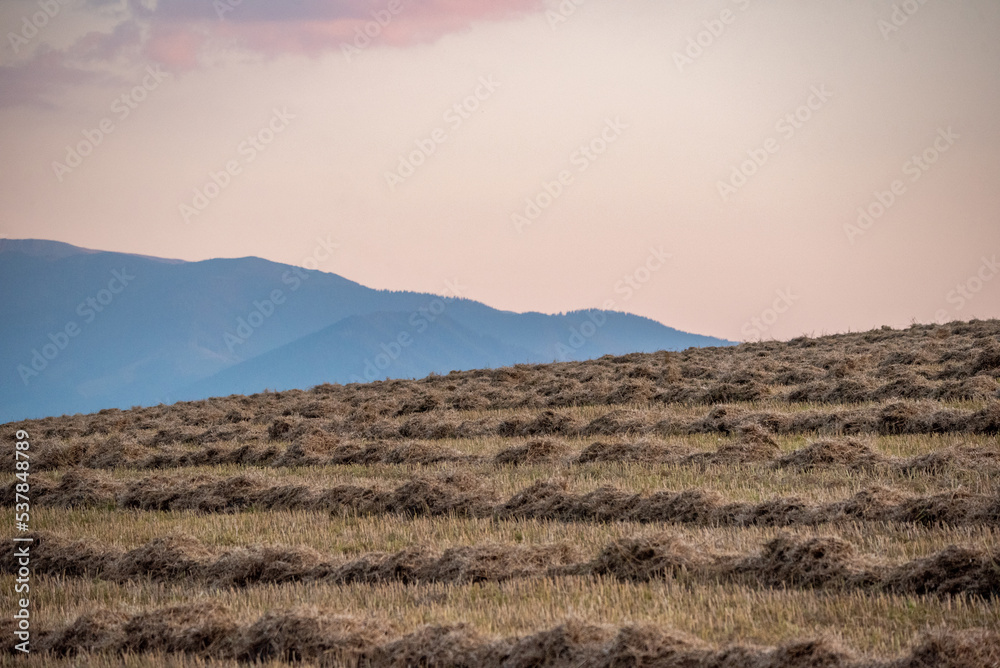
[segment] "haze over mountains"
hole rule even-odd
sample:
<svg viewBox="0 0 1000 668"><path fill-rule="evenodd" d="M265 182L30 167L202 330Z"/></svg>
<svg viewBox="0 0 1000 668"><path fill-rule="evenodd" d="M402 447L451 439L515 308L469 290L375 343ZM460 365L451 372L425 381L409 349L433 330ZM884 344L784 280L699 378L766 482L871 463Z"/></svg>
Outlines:
<svg viewBox="0 0 1000 668"><path fill-rule="evenodd" d="M6 379L0 386L0 421L256 392L307 387L326 382L342 383L443 374L455 370L594 358L606 355L730 344L725 340L682 332L643 317L609 311L581 311L558 315L501 311L462 297L375 290L330 273L281 264L254 257L191 262L84 249L51 240L0 240L0 359Z"/></svg>

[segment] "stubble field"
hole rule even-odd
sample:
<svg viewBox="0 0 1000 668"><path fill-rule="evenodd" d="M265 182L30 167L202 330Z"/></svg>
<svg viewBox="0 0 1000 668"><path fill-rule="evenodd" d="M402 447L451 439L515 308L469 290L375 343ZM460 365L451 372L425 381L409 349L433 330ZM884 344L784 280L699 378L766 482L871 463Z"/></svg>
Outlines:
<svg viewBox="0 0 1000 668"><path fill-rule="evenodd" d="M7 644L3 664L129 666L288 664L341 666L798 666L975 667L1000 665L1000 321L976 321L671 353L637 354L588 362L461 372L419 380L315 388L7 424L4 434L30 433L32 655L15 657L11 614L0 621ZM0 590L13 593L17 571L12 530L4 541ZM14 514L16 480L0 488L0 502L11 519Z"/></svg>

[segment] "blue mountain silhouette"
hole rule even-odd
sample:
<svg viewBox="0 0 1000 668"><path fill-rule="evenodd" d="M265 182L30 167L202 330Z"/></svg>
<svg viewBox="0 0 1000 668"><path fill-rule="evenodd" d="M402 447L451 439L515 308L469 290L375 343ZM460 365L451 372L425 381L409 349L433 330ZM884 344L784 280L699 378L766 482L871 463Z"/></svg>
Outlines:
<svg viewBox="0 0 1000 668"><path fill-rule="evenodd" d="M85 249L54 241L0 239L0 367L7 378L0 386L0 421L83 412L282 389L307 388L324 382L343 383L423 376L457 370L596 358L605 355L731 344L725 340L681 332L644 317L609 311L585 311L556 315L501 311L471 300L422 293L374 290L331 273L307 270L254 257L191 262Z"/></svg>

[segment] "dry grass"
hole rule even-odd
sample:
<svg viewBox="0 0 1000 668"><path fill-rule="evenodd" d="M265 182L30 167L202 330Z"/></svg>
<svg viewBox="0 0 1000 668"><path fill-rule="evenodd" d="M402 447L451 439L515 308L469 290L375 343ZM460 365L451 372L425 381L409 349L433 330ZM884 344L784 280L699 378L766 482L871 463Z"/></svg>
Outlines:
<svg viewBox="0 0 1000 668"><path fill-rule="evenodd" d="M1000 557L991 549L950 546L939 552L898 564L859 554L855 546L842 538L828 535L798 536L784 532L749 554L718 553L669 533L616 540L602 547L597 557L586 561L577 547L571 543L517 544L490 542L441 549L430 545L411 546L399 551L368 553L346 560L307 547L273 544L251 544L222 550L189 534L166 535L129 550L115 549L87 539L69 539L57 534L37 533L29 536L33 539L32 561L36 574L86 576L120 582L146 579L165 582L185 580L211 587L243 587L297 581L343 584L392 582L413 583L453 583L496 582L524 578L551 577L563 574L608 575L631 580L686 576L703 581L739 581L749 586L826 588L942 595L967 595L993 599L1000 594ZM4 563L15 563L13 545L3 553Z"/></svg>
<svg viewBox="0 0 1000 668"><path fill-rule="evenodd" d="M272 511L256 513L198 513L187 511L145 514L102 508L78 509L39 509L33 522L40 531L55 533L68 540L89 540L112 549L131 550L162 536L191 534L204 543L224 549L259 543L307 548L346 560L370 552L396 552L419 544L442 549L493 542L514 545L534 545L546 543L569 543L590 559L606 544L617 540L655 535L664 531L664 525L629 521L606 523L567 523L528 519L513 519L453 517L416 517L402 523L397 516L333 516L317 511ZM828 526L766 527L704 527L680 524L670 526L670 532L680 539L715 552L749 552L785 532L802 537L835 534L857 546L859 552L891 561L905 561L922 557L956 544L986 551L1000 544L1000 529L981 524L960 526L908 524L879 521L857 521Z"/></svg>
<svg viewBox="0 0 1000 668"><path fill-rule="evenodd" d="M36 652L23 665L224 666L297 662L326 665L781 666L1000 666L1000 640L976 629L1000 629L998 541L1000 518L1000 321L892 330L551 365L456 373L429 378L234 397L5 425L29 431L32 444L32 524L37 534L32 591ZM0 571L0 589L14 588L6 553ZM2 506L14 504L13 485L0 488Z"/></svg>
<svg viewBox="0 0 1000 668"><path fill-rule="evenodd" d="M388 628L370 620L331 615L309 608L280 613L268 613L251 625L239 627L225 609L209 605L170 607L152 614L109 620L99 612L77 620L68 630L54 632L42 642L55 655L76 654L83 635L89 647L105 652L152 651L181 652L256 662L277 659L290 661L317 660L323 665L398 666L478 665L495 666L613 666L643 661L665 666L737 664L754 668L781 666L879 666L876 662L859 663L852 653L833 640L797 642L774 649L738 646L715 650L692 638L643 625L630 625L618 630L573 620L557 627L525 636L490 641L467 624L426 626L387 643ZM971 632L948 634L939 633L926 635L902 665L926 665L927 659L949 661L949 665L962 666L987 665L1000 658L1000 639L996 634Z"/></svg>
<svg viewBox="0 0 1000 668"><path fill-rule="evenodd" d="M613 578L568 576L552 579L515 580L499 583L410 585L398 583L335 586L295 583L200 593L185 584L115 583L75 578L57 579L38 576L39 589L45 593L37 614L52 628L60 628L97 609L113 607L127 615L182 605L213 603L229 611L235 622L246 627L259 620L265 610L294 611L305 601L318 610L355 619L383 620L398 635L414 632L424 624L451 625L466 623L484 637L493 639L530 634L562 624L569 619L616 628L639 623L672 630L717 646L735 643L771 646L788 644L803 636L830 638L867 656L886 657L901 655L929 629L946 629L956 635L967 629L999 627L1000 617L996 604L974 599L851 592L818 592L807 589L762 589L733 584L701 584L672 579L635 582Z"/></svg>
<svg viewBox="0 0 1000 668"><path fill-rule="evenodd" d="M274 510L328 511L336 515L456 516L537 519L569 522L620 521L685 523L705 526L812 525L832 522L886 520L906 523L996 526L1000 521L1000 500L994 492L994 479L983 492L969 491L962 484L913 495L902 489L875 484L861 477L847 498L831 494L828 487L814 487L821 500L774 494L776 486L760 487L750 469L746 478L732 478L732 472L683 470L694 484L681 485L681 492L661 488L667 477L645 468L642 472L650 481L636 480L615 471L613 479L633 483L625 488L603 484L600 476L582 477L583 489L574 488L569 477L539 479L504 499L482 478L464 470L448 470L432 475L418 475L401 484L343 484L324 487L291 473L275 481L257 472L225 476L206 474L118 478L80 468L49 482L35 481L32 503L44 507L102 507L148 511L255 512ZM713 483L713 476L740 482L739 491L763 500L732 500L718 491L726 485ZM792 491L808 473L794 471L783 479ZM756 475L769 476L769 466ZM524 485L533 478L512 480ZM13 502L12 486L5 496ZM310 474L322 476L321 469Z"/></svg>

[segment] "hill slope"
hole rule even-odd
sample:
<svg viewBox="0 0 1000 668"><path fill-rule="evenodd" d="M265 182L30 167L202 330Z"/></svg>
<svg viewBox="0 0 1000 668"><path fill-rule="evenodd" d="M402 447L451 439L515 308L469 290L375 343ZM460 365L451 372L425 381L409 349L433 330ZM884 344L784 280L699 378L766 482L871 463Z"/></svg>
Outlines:
<svg viewBox="0 0 1000 668"><path fill-rule="evenodd" d="M30 544L32 665L55 666L86 656L88 665L111 668L127 659L138 665L404 666L724 666L860 668L979 668L1000 665L1000 581L996 540L1000 519L1000 321L986 321L625 356L588 361L463 371L441 376L265 393L5 424L21 440L22 477L0 486L0 506L24 524L0 549L0 572L10 580L24 575L14 551ZM409 323L392 314L355 318L314 335L324 345L357 329L378 339ZM441 317L439 335L455 344L473 335ZM12 637L17 620L8 615L0 629ZM476 338L468 343L485 351L496 344ZM413 341L414 360L428 352Z"/></svg>

